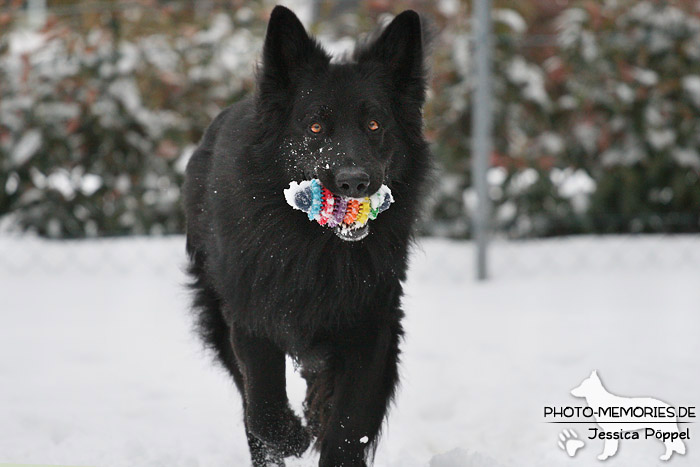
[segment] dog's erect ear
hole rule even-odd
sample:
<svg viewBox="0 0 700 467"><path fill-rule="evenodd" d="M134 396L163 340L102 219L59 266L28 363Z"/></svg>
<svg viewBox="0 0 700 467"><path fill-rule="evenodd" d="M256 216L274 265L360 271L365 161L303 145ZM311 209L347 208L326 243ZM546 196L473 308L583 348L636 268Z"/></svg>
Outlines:
<svg viewBox="0 0 700 467"><path fill-rule="evenodd" d="M424 40L420 17L415 11L407 10L397 16L382 32L378 38L358 51L357 58L358 62L369 61L380 61L389 67L392 79L398 85L417 85L423 89L425 80L424 59Z"/></svg>
<svg viewBox="0 0 700 467"><path fill-rule="evenodd" d="M262 78L273 80L279 85L289 85L298 70L310 64L321 65L328 62L328 56L314 40L310 38L301 22L292 11L282 6L276 6L273 10L268 25L263 50Z"/></svg>
<svg viewBox="0 0 700 467"><path fill-rule="evenodd" d="M599 382L599 376L598 378L597 370L593 370L590 376L590 378L594 380L598 380Z"/></svg>

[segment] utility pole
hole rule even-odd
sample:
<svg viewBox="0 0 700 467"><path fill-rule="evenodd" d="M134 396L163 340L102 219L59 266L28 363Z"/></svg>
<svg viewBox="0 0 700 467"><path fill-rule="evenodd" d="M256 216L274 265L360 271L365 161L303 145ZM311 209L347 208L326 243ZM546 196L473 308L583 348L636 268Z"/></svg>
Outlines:
<svg viewBox="0 0 700 467"><path fill-rule="evenodd" d="M46 22L47 10L46 0L28 0L27 5L27 11L28 23L31 28L35 29L39 29L43 27Z"/></svg>
<svg viewBox="0 0 700 467"><path fill-rule="evenodd" d="M487 267L487 255L488 239L490 228L490 207L487 182L487 172L492 146L492 95L491 79L492 45L491 22L491 0L473 0L474 8L472 22L476 74L476 84L473 94L472 119L472 165L472 183L477 195L477 202L475 211L473 215L474 237L476 248L476 276L478 280L485 280L488 274Z"/></svg>

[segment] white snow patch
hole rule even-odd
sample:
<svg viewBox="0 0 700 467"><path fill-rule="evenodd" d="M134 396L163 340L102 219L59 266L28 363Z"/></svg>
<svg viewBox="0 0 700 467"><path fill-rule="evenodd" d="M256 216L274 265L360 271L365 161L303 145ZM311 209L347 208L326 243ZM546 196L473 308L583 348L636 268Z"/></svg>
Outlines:
<svg viewBox="0 0 700 467"><path fill-rule="evenodd" d="M693 102L696 106L700 107L700 76L696 75L689 75L682 78L682 86L684 90L690 97Z"/></svg>
<svg viewBox="0 0 700 467"><path fill-rule="evenodd" d="M434 456L430 461L429 467L503 467L503 465L491 458L478 453L470 452L468 450L457 448L445 453Z"/></svg>
<svg viewBox="0 0 700 467"><path fill-rule="evenodd" d="M664 149L672 145L676 140L676 135L675 131L669 128L657 129L652 128L647 130L646 137L647 135L647 140L652 147L658 150Z"/></svg>
<svg viewBox="0 0 700 467"><path fill-rule="evenodd" d="M634 68L633 73L634 78L641 84L647 86L655 86L658 82L658 75L655 71L648 69L638 68Z"/></svg>
<svg viewBox="0 0 700 467"><path fill-rule="evenodd" d="M174 166L177 172L183 174L185 173L187 165L190 159L196 150L197 146L193 144L189 144L184 147L181 154L178 159L175 163Z"/></svg>
<svg viewBox="0 0 700 467"><path fill-rule="evenodd" d="M589 122L580 122L574 125L573 133L576 139L590 155L596 151L598 136L599 138L599 129Z"/></svg>
<svg viewBox="0 0 700 467"><path fill-rule="evenodd" d="M564 198L570 199L574 210L578 213L584 213L589 206L590 196L596 189L596 183L584 169L575 169L570 168L562 169L555 168L550 173L550 178L557 189L558 193Z"/></svg>
<svg viewBox="0 0 700 467"><path fill-rule="evenodd" d="M440 12L445 16L450 17L455 15L459 13L460 8L460 4L459 0L439 0L437 3L437 7Z"/></svg>
<svg viewBox="0 0 700 467"><path fill-rule="evenodd" d="M8 48L10 55L17 55L30 54L36 51L45 45L47 38L45 34L24 28L20 28L8 34Z"/></svg>
<svg viewBox="0 0 700 467"><path fill-rule="evenodd" d="M673 158L679 166L689 167L700 171L700 155L695 148L685 148L673 148L671 154Z"/></svg>
<svg viewBox="0 0 700 467"><path fill-rule="evenodd" d="M283 190L283 193L287 204L295 209L300 210L296 203L296 199L295 198L296 194L305 190L311 186L311 180L307 180L299 182L294 181L290 182L289 187Z"/></svg>
<svg viewBox="0 0 700 467"><path fill-rule="evenodd" d="M539 138L539 142L543 150L549 154L557 155L563 152L565 148L565 144L563 138L559 135L555 133L551 132L543 132Z"/></svg>
<svg viewBox="0 0 700 467"><path fill-rule="evenodd" d="M513 82L523 87L523 97L544 106L548 105L550 101L544 85L544 75L541 69L537 66L527 62L521 57L514 57L507 67L506 71L509 79Z"/></svg>
<svg viewBox="0 0 700 467"><path fill-rule="evenodd" d="M406 313L401 370L402 380L376 455L375 467L599 467L603 440L589 440L573 461L555 445L562 426L542 423L543 405L581 405L568 392L596 367L611 390L621 395L651 395L678 405L699 405L700 367L699 315L700 235L674 236L583 237L511 242L496 240L491 244L491 281L477 283L472 279L473 243L424 239L414 252L402 302ZM189 292L184 287L184 237L120 239L76 242L0 236L2 308L0 315L0 399L3 403L0 448L3 458L16 463L123 467L166 465L170 467L250 465L239 397L229 376L213 362L193 334ZM639 467L658 467L662 444L651 439L623 443L614 464ZM288 364L288 392L295 410L300 411L305 384ZM695 436L685 442L689 454L673 458L674 467L695 467L700 444ZM308 451L301 459L288 459L288 467L308 467L318 463L318 455Z"/></svg>
<svg viewBox="0 0 700 467"><path fill-rule="evenodd" d="M551 171L550 176L554 184L558 186L559 194L564 197L570 198L580 194L590 194L594 192L596 187L595 181L582 169L574 170L570 168L564 169L558 169L556 168Z"/></svg>
<svg viewBox="0 0 700 467"><path fill-rule="evenodd" d="M103 184L103 180L101 176L96 174L92 174L88 173L83 175L81 179L80 186L80 191L86 196L90 196L96 192Z"/></svg>
<svg viewBox="0 0 700 467"><path fill-rule="evenodd" d="M11 158L12 160L13 166L18 167L24 164L30 160L41 146L42 142L42 136L40 131L36 129L33 129L26 132L14 147Z"/></svg>
<svg viewBox="0 0 700 467"><path fill-rule="evenodd" d="M512 175L510 186L509 187L512 192L517 194L524 192L537 182L539 178L539 174L535 169L531 168L526 168Z"/></svg>
<svg viewBox="0 0 700 467"><path fill-rule="evenodd" d="M634 101L635 93L632 88L628 85L624 83L619 83L616 87L615 92L618 97L622 102L627 103L631 103Z"/></svg>
<svg viewBox="0 0 700 467"><path fill-rule="evenodd" d="M504 167L490 167L487 171L487 181L489 185L500 186L504 183L507 178L508 172Z"/></svg>
<svg viewBox="0 0 700 467"><path fill-rule="evenodd" d="M64 199L69 200L75 196L75 189L71 180L69 172L64 169L59 169L52 172L47 178L47 186L51 189L58 191L62 195Z"/></svg>
<svg viewBox="0 0 700 467"><path fill-rule="evenodd" d="M452 58L455 68L460 77L465 78L469 77L471 70L470 63L470 46L469 35L465 33L461 34L456 34L453 40L452 54Z"/></svg>
<svg viewBox="0 0 700 467"><path fill-rule="evenodd" d="M523 17L516 10L500 8L501 9L493 9L492 16L493 21L502 23L506 25L514 32L519 34L524 33L527 29L527 24Z"/></svg>

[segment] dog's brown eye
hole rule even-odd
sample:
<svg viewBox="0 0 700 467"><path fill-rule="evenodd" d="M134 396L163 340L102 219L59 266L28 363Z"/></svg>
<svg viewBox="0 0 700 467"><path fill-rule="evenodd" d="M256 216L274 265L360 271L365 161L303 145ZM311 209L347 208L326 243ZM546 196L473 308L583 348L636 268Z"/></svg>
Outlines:
<svg viewBox="0 0 700 467"><path fill-rule="evenodd" d="M372 131L375 131L379 129L379 123L375 120L371 120L368 124L368 129Z"/></svg>
<svg viewBox="0 0 700 467"><path fill-rule="evenodd" d="M314 133L320 133L322 129L322 126L318 123L313 123L312 125L311 123L310 130Z"/></svg>

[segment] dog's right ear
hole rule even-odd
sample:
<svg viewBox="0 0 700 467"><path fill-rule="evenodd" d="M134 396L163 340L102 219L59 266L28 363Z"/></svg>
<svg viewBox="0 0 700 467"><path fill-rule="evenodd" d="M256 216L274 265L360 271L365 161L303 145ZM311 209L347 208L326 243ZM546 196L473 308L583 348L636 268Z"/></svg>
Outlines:
<svg viewBox="0 0 700 467"><path fill-rule="evenodd" d="M268 25L263 50L262 73L260 77L262 84L266 82L279 88L289 88L300 69L304 69L309 66L315 67L328 65L329 58L316 41L309 37L304 27L296 15L290 10L282 6L276 6L273 10Z"/></svg>

